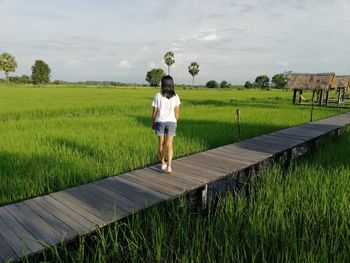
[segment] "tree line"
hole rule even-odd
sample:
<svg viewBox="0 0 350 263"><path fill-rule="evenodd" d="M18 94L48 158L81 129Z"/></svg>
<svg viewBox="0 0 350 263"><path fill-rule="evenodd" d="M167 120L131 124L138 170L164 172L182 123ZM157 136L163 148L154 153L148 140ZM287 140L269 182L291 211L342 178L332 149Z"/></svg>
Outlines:
<svg viewBox="0 0 350 263"><path fill-rule="evenodd" d="M51 70L48 64L41 60L35 60L35 61L31 68L32 72L31 76L24 75L20 76L10 76L10 73L15 71L17 67L17 63L14 56L5 52L0 55L0 71L4 71L6 77L6 81L21 84L27 84L32 83L36 85L44 84L50 82L50 78ZM285 88L287 82L292 71L288 71L286 72L277 74L272 77L271 81L267 75L263 75L257 76L254 82L248 81L245 82L244 87L248 89L255 88L267 89L271 87L281 89ZM165 74L164 70L160 68L155 68L147 72L146 76L146 80L151 87L158 87L162 78ZM199 74L200 71L198 62L191 62L188 67L188 71L192 78L192 84L194 87L195 76ZM171 51L167 51L164 56L164 62L167 66L169 76L171 67L175 62L175 54ZM204 85L208 88L226 88L231 87L231 84L224 80L220 84L214 80L210 80ZM69 82L61 81L54 81L53 84L63 84ZM119 82L105 82L111 85L123 84ZM95 83L94 81L89 81L87 82L79 82L88 84Z"/></svg>
<svg viewBox="0 0 350 263"><path fill-rule="evenodd" d="M270 82L270 79L267 75L263 75L257 76L254 82L246 81L244 85L244 87L248 89L255 88L267 89L271 87L279 89L283 89L285 88L289 78L292 73L292 71L285 71L284 73L280 73L273 76Z"/></svg>
<svg viewBox="0 0 350 263"><path fill-rule="evenodd" d="M10 73L15 71L17 67L17 63L14 56L6 52L0 55L0 71L4 71L6 78L7 83L10 81L16 83L20 83L24 84L31 83L38 85L50 82L50 76L51 70L48 64L41 60L36 60L31 68L32 72L30 77L26 75L18 76L9 76Z"/></svg>

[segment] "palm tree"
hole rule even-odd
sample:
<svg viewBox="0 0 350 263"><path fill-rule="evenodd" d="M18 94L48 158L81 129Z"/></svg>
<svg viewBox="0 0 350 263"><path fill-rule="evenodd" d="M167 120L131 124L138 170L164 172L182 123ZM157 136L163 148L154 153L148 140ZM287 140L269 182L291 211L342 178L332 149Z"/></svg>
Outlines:
<svg viewBox="0 0 350 263"><path fill-rule="evenodd" d="M200 70L199 69L199 64L196 62L190 62L192 63L188 66L188 70L191 75L192 75L193 79L192 85L194 86L194 79L195 75L197 75L198 74Z"/></svg>
<svg viewBox="0 0 350 263"><path fill-rule="evenodd" d="M170 66L175 63L174 54L172 51L168 51L164 56L164 61L165 63L168 67L168 75L170 75Z"/></svg>

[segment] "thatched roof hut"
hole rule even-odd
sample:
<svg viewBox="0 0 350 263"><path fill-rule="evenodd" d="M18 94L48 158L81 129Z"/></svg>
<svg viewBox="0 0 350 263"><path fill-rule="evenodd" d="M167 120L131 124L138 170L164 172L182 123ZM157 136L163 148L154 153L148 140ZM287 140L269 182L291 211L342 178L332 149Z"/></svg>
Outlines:
<svg viewBox="0 0 350 263"><path fill-rule="evenodd" d="M350 75L344 75L342 76L336 76L337 84L337 88L340 89L350 90Z"/></svg>
<svg viewBox="0 0 350 263"><path fill-rule="evenodd" d="M305 73L293 73L288 81L287 86L288 89L309 90L323 90L327 91L330 89L335 89L337 85L336 82L336 77L335 73L319 73L315 74Z"/></svg>

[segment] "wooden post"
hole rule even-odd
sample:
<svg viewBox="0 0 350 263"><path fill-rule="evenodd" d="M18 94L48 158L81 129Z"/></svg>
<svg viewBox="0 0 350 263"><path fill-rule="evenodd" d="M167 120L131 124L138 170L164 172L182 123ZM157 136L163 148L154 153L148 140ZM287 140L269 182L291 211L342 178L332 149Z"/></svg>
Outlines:
<svg viewBox="0 0 350 263"><path fill-rule="evenodd" d="M299 103L303 102L302 101L302 97L303 91L301 88L299 91Z"/></svg>
<svg viewBox="0 0 350 263"><path fill-rule="evenodd" d="M314 106L314 99L316 90L313 90L312 99L311 98L312 102L311 109L310 118L310 122L314 121L313 120L313 116Z"/></svg>
<svg viewBox="0 0 350 263"><path fill-rule="evenodd" d="M292 91L294 92L293 95L293 104L297 103L296 102L296 96L297 90L295 89Z"/></svg>
<svg viewBox="0 0 350 263"><path fill-rule="evenodd" d="M202 197L201 204L202 212L203 214L207 214L208 210L208 184L206 184L203 189L202 192Z"/></svg>
<svg viewBox="0 0 350 263"><path fill-rule="evenodd" d="M338 104L341 104L341 88L338 88Z"/></svg>
<svg viewBox="0 0 350 263"><path fill-rule="evenodd" d="M241 133L240 120L240 109L236 109L237 120L237 124L238 132L237 130L238 134L238 138L237 141L240 141L241 137Z"/></svg>
<svg viewBox="0 0 350 263"><path fill-rule="evenodd" d="M331 91L327 90L326 95L326 100L325 105L328 106L329 100L329 92Z"/></svg>
<svg viewBox="0 0 350 263"><path fill-rule="evenodd" d="M323 96L323 90L320 90L319 99L319 106L322 106Z"/></svg>

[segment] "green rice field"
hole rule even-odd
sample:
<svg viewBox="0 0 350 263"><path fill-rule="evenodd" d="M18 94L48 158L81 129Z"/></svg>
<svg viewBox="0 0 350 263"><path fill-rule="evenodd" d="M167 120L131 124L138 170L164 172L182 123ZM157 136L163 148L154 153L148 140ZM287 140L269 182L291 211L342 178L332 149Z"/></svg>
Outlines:
<svg viewBox="0 0 350 263"><path fill-rule="evenodd" d="M82 238L77 242L68 246L64 245L53 248L39 259L45 262L348 262L350 257L350 169L349 165L350 147L350 129L348 129L335 141L329 140L314 152L294 161L286 173L282 173L281 167L277 166L271 168L260 178L250 183L248 196L244 191L231 192L221 197L216 210L210 209L208 215L191 214L185 204L178 206L171 204L151 208L143 215L135 214L125 222L118 222L89 237ZM35 262L39 258L31 259Z"/></svg>
<svg viewBox="0 0 350 263"><path fill-rule="evenodd" d="M157 139L151 127L151 100L158 89L135 87L124 88L69 86L56 86L52 85L40 87L13 85L0 85L0 206L13 202L49 193L122 173L158 162L157 149ZM292 92L273 90L200 89L180 88L177 90L182 102L174 152L174 156L182 156L233 142L237 139L235 109L241 108L241 137L247 138L309 121L310 107L292 105ZM314 120L340 113L340 109L315 108Z"/></svg>

